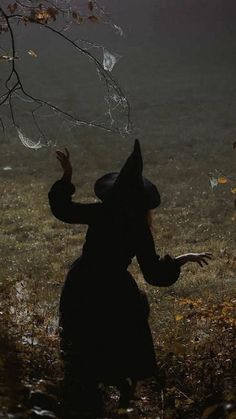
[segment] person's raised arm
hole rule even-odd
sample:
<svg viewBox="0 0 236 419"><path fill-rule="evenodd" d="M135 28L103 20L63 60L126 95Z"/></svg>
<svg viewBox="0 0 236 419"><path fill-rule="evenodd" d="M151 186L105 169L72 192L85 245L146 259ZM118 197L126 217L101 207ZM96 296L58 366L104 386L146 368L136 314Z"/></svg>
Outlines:
<svg viewBox="0 0 236 419"><path fill-rule="evenodd" d="M61 179L55 182L51 188L48 195L50 207L52 212L55 217L62 221L69 223L87 224L91 224L94 220L98 213L101 204L97 203L89 204L85 204L74 202L72 200L72 196L75 191L75 187L71 182L73 169L70 160L69 150L65 149L65 151L59 150L56 151L56 156L60 163L63 171L63 175Z"/></svg>
<svg viewBox="0 0 236 419"><path fill-rule="evenodd" d="M65 148L65 152L58 150L56 152L56 157L59 161L63 170L63 178L68 181L71 182L72 176L73 171L71 162L70 160L70 156L69 152L67 148Z"/></svg>

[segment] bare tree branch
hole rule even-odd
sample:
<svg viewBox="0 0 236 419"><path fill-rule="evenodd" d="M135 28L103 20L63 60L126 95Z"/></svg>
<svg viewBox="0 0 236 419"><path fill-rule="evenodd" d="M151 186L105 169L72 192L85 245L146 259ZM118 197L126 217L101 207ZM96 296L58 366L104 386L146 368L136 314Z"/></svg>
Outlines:
<svg viewBox="0 0 236 419"><path fill-rule="evenodd" d="M83 125L98 128L110 132L121 133L120 128L114 127L114 120L112 113L120 106L125 114L126 122L124 131L128 132L130 127L130 105L125 95L122 90L110 74L92 53L78 45L78 42L71 39L59 30L48 24L49 19L55 20L57 11L64 13L68 11L73 14L72 9L64 10L60 7L55 6L53 1L45 0L44 1L54 7L46 10L42 4L34 7L25 3L21 0L17 0L15 4L10 7L11 14L7 14L0 6L0 14L5 21L10 38L11 48L11 56L6 58L11 64L11 70L4 84L7 91L0 97L0 106L8 103L11 118L13 125L18 129L19 127L16 121L16 116L14 113L13 99L16 92L20 92L37 106L31 111L32 118L35 126L40 136L47 144L47 136L43 131L37 118L37 112L44 106L61 115L72 122L76 125ZM83 120L58 106L43 99L36 97L26 90L22 83L20 75L17 69L16 62L17 58L15 44L15 36L11 22L15 20L19 23L32 23L44 28L62 39L69 45L71 45L83 55L87 57L96 67L99 75L105 86L106 92L105 101L108 107L106 114L110 116L110 126L86 120ZM16 5L20 6L26 14L15 13L17 7ZM4 129L3 121L1 119L0 123ZM94 2L97 9L98 7L97 3Z"/></svg>

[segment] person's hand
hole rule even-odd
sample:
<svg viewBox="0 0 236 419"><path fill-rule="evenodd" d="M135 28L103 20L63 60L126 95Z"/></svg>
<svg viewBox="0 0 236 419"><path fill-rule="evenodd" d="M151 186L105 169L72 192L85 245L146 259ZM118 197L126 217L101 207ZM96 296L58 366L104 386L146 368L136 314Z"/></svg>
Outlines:
<svg viewBox="0 0 236 419"><path fill-rule="evenodd" d="M69 152L67 148L65 148L65 151L57 150L56 152L56 156L60 163L64 172L63 176L68 179L71 180L72 174L72 165L71 165Z"/></svg>
<svg viewBox="0 0 236 419"><path fill-rule="evenodd" d="M199 264L199 266L203 267L204 265L208 265L208 261L212 259L212 254L209 252L204 252L200 253L189 253L176 257L175 259L179 262L180 266L181 266L189 262L193 262Z"/></svg>
<svg viewBox="0 0 236 419"><path fill-rule="evenodd" d="M202 253L189 253L186 255L188 260L186 261L191 262L193 262L198 263L202 268L204 265L208 265L208 261L212 258L212 254L208 252L204 252Z"/></svg>

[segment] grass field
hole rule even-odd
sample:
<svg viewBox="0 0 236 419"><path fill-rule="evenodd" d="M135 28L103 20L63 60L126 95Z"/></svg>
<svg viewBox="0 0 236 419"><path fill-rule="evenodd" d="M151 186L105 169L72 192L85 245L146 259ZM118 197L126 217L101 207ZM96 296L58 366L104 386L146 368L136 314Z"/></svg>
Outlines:
<svg viewBox="0 0 236 419"><path fill-rule="evenodd" d="M158 184L162 197L163 204L153 215L153 229L158 253L176 255L189 251L211 251L214 256L208 267L201 268L189 265L183 268L181 277L175 285L165 289L156 288L146 285L135 262L131 269L141 288L146 289L151 307L150 321L160 370L167 377L163 393L155 393L152 381L140 386L131 412L118 412L125 417L166 418L221 418L236 419L236 413L233 409L233 380L234 318L236 257L235 244L235 196L231 190L236 184L232 178L233 164L232 149L226 144L220 151L220 145L215 146L215 153L205 146L184 144L181 152L172 144L165 147L164 142L159 146L144 143L145 174ZM86 230L83 226L66 225L53 218L48 208L47 193L53 181L60 177L59 167L54 160L54 150L43 149L37 152L31 151L13 141L3 143L0 164L2 204L0 208L1 224L0 244L2 264L0 275L1 303L1 334L10 354L17 358L16 377L6 379L12 358L0 366L5 373L0 378L3 396L0 400L5 410L21 410L17 405L22 394L23 414L28 415L23 401L28 397L25 388L36 389L40 379L48 380L55 385L62 375L58 351L57 323L58 301L65 274L70 264L80 253ZM92 184L104 171L118 170L131 147L131 143L100 140L95 144L89 136L78 145L74 142L70 147L75 170L74 180L77 187L75 199L85 202L94 200ZM214 168L230 178L227 183L218 185L213 191L210 186L209 177ZM108 407L107 417L117 417L114 408L117 395L112 388L110 392L112 402ZM17 384L21 390L15 399ZM1 352L6 352L2 343Z"/></svg>

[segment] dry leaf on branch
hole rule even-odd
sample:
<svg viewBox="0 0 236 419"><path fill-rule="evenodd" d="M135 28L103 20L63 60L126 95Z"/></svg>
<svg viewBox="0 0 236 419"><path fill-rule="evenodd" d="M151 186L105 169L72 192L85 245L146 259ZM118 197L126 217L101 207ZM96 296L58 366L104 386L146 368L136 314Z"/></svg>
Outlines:
<svg viewBox="0 0 236 419"><path fill-rule="evenodd" d="M98 17L97 17L94 15L90 15L90 17L89 15L87 19L92 22L94 23L98 23L99 20Z"/></svg>
<svg viewBox="0 0 236 419"><path fill-rule="evenodd" d="M15 13L16 10L18 6L17 3L11 3L13 4L9 4L7 8L10 12L11 14Z"/></svg>
<svg viewBox="0 0 236 419"><path fill-rule="evenodd" d="M93 7L93 2L91 1L88 2L88 7L90 11L92 11L94 6Z"/></svg>

